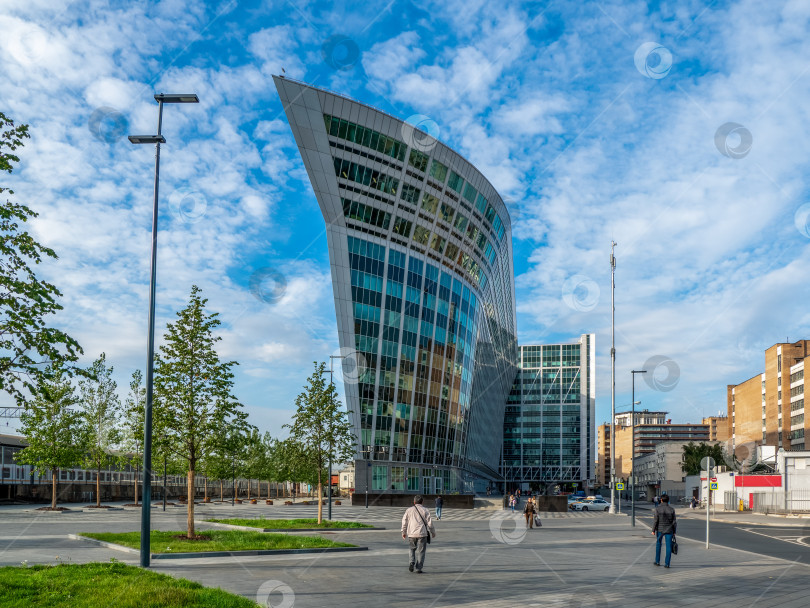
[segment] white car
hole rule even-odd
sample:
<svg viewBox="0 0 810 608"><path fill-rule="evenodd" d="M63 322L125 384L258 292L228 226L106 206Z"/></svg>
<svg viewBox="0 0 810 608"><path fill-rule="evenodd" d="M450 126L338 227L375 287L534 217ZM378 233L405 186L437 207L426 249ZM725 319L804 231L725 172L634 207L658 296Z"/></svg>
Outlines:
<svg viewBox="0 0 810 608"><path fill-rule="evenodd" d="M585 499L579 502L572 503L571 508L572 510L581 511L608 511L610 507L610 503L602 499Z"/></svg>

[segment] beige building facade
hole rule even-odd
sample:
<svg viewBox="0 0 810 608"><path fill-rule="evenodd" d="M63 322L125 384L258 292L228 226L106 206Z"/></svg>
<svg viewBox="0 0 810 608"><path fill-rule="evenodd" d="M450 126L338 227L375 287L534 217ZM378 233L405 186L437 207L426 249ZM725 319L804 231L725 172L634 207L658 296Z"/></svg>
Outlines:
<svg viewBox="0 0 810 608"><path fill-rule="evenodd" d="M788 451L805 449L805 436L807 425L804 414L804 369L810 356L810 340L801 340L791 343L778 343L765 350L765 371L737 385L727 385L728 426L733 452L738 459L746 458L759 445L774 446Z"/></svg>

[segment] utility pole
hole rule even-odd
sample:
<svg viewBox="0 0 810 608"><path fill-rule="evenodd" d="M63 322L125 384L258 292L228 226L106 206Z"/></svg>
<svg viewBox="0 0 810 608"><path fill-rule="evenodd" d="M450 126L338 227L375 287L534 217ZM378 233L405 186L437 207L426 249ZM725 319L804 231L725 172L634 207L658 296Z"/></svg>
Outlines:
<svg viewBox="0 0 810 608"><path fill-rule="evenodd" d="M612 240L611 245L610 266L611 264L611 409L610 432L610 478L611 498L610 513L616 514L615 493L615 422L615 357L616 353L615 348L615 274L616 262L614 254L614 249L617 243Z"/></svg>

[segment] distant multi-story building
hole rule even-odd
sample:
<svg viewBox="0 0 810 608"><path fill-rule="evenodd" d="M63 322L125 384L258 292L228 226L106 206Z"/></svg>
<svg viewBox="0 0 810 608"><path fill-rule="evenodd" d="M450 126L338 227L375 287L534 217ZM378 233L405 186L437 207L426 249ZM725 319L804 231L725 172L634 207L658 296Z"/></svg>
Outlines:
<svg viewBox="0 0 810 608"><path fill-rule="evenodd" d="M765 351L765 371L741 383L727 386L728 427L733 451L738 457L745 456L739 452L743 445L749 453L755 446L766 445L787 450L804 450L807 426L804 414L804 371L806 363L810 356L810 340L800 340L793 343L776 343Z"/></svg>
<svg viewBox="0 0 810 608"><path fill-rule="evenodd" d="M634 427L623 423L631 421L630 415L617 418L615 429L615 468L617 478L627 479L631 475L633 457L638 458L653 452L659 444L672 442L682 444L690 442L704 442L710 440L710 428L708 424L673 424L666 417L667 412L647 412L643 410L637 413L636 421L647 419L655 421L649 424L638 424ZM602 424L598 430L598 445L599 471L598 480L603 484L609 483L609 469L611 442L614 438L610 437L610 424Z"/></svg>
<svg viewBox="0 0 810 608"><path fill-rule="evenodd" d="M584 334L574 343L520 346L518 370L507 404L504 422L503 461L503 478L508 488L529 484L572 484L577 487L591 487L595 480L593 442L595 407L595 334Z"/></svg>
<svg viewBox="0 0 810 608"><path fill-rule="evenodd" d="M729 439L729 429L728 418L725 414L716 416L704 417L701 423L709 426L709 437L710 441L725 442Z"/></svg>

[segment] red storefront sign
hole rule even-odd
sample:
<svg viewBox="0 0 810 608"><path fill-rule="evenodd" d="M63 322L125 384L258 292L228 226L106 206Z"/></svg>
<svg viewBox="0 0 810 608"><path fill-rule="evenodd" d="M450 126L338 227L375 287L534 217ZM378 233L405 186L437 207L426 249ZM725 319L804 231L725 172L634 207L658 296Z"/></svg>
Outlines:
<svg viewBox="0 0 810 608"><path fill-rule="evenodd" d="M734 475L735 487L758 488L756 487L771 488L782 487L782 479L781 475Z"/></svg>

